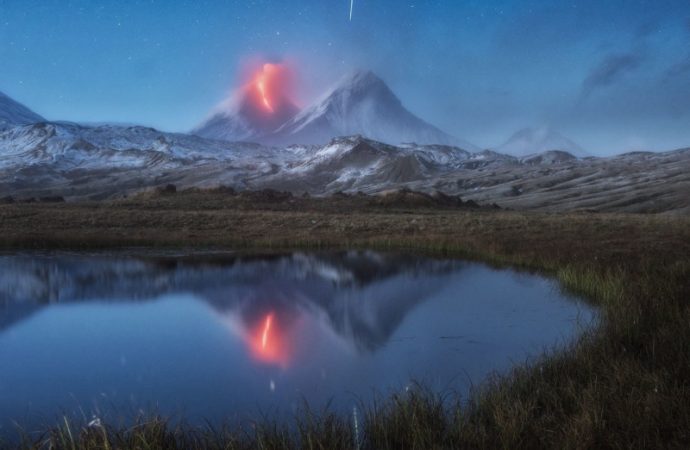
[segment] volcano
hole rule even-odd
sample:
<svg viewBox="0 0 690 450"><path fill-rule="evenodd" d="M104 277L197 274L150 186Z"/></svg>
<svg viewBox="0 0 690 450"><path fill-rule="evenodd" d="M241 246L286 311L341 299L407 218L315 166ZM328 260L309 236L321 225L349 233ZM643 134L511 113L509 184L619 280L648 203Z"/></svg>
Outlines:
<svg viewBox="0 0 690 450"><path fill-rule="evenodd" d="M263 142L262 137L270 134L287 121L294 117L299 110L289 96L291 81L290 71L286 66L279 64L264 64L236 94L234 98L219 107L215 113L198 127L192 131L192 134L211 139L231 141L241 141L248 140Z"/></svg>
<svg viewBox="0 0 690 450"><path fill-rule="evenodd" d="M419 144L437 144L454 145L475 150L473 146L446 133L419 118L406 109L400 100L380 77L370 71L355 71L344 77L334 88L277 130L271 138L278 143L323 144L338 136L360 135L381 142L392 144L411 142Z"/></svg>
<svg viewBox="0 0 690 450"><path fill-rule="evenodd" d="M393 145L403 143L455 145L470 151L478 150L475 146L446 133L416 116L406 109L400 100L380 77L370 71L356 71L347 75L329 91L299 113L293 103L286 102L273 106L272 99L281 97L271 93L266 103L261 96L260 86L256 83L254 88L244 89L246 101L242 103L249 106L248 110L243 109L223 111L215 115L192 132L206 138L226 140L250 140L265 144L284 146L294 144L326 144L336 137L357 135ZM271 108L280 108L272 113Z"/></svg>

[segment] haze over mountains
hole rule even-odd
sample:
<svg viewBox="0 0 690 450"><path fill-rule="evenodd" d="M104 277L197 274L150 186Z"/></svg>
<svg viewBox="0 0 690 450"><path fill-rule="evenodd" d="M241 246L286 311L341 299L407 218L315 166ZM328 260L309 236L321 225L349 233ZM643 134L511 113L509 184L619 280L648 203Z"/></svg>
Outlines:
<svg viewBox="0 0 690 450"><path fill-rule="evenodd" d="M409 113L383 81L368 71L350 75L312 105L298 112L289 98L262 97L260 90L239 99L238 108L222 112L197 131L214 139L179 133L165 133L148 127L111 125L90 126L64 122L46 122L41 116L3 95L0 99L0 197L11 196L5 202L35 197L62 196L69 200L117 198L171 182L180 188L230 186L238 190L268 188L315 195L362 191L371 194L406 188L429 192L438 191L504 207L556 210L589 209L608 211L655 212L690 212L690 149L661 153L632 153L606 158L578 158L582 149L550 128L520 130L497 151L473 149ZM268 145L227 141L235 132L246 141L258 136L267 142L288 142L295 145ZM269 112L278 114L281 120L262 122L258 119ZM401 136L396 146L387 142ZM324 139L325 144L310 144ZM337 137L342 133L355 136Z"/></svg>

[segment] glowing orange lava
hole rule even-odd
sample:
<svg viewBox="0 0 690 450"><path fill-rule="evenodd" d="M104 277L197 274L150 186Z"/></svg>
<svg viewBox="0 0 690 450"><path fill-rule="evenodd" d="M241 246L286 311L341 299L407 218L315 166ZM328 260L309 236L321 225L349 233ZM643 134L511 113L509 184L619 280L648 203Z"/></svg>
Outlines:
<svg viewBox="0 0 690 450"><path fill-rule="evenodd" d="M267 97L265 84L266 84L265 78L265 74L262 74L256 83L260 95L263 103L267 110L274 113L274 110L269 101Z"/></svg>
<svg viewBox="0 0 690 450"><path fill-rule="evenodd" d="M292 73L290 68L284 63L264 63L255 71L254 71L246 88L253 105L265 114L274 115L280 115L287 112L291 112L294 107L290 98L290 92L292 89Z"/></svg>

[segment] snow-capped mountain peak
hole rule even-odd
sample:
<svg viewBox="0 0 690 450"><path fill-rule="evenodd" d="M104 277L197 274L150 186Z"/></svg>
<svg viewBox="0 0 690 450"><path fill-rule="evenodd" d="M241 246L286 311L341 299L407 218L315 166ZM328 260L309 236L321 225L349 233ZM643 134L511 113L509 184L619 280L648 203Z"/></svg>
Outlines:
<svg viewBox="0 0 690 450"><path fill-rule="evenodd" d="M383 80L370 70L357 70L351 72L343 77L339 82L322 96L315 104L322 104L334 106L348 107L350 103L361 101L367 98L375 98L379 100L384 100L402 106L401 102ZM336 102L340 102L339 106Z"/></svg>
<svg viewBox="0 0 690 450"><path fill-rule="evenodd" d="M348 114L351 109L359 107L361 103L376 100L402 107L402 103L380 78L370 71L353 71L341 79L338 83L319 98L310 106L301 111L290 121L277 130L278 135L287 129L294 133L325 116L332 120L342 122L348 119ZM330 139L337 136L360 135L364 133L350 132L343 132L339 134L330 136ZM344 129L348 124L342 124Z"/></svg>
<svg viewBox="0 0 690 450"><path fill-rule="evenodd" d="M361 135L371 139L392 144L398 144L402 142L415 142L419 144L444 144L457 145L474 151L475 147L453 137L415 116L405 108L400 100L380 77L368 70L350 72L324 95L277 130L272 139L277 143L294 142L316 144L323 144L336 136Z"/></svg>

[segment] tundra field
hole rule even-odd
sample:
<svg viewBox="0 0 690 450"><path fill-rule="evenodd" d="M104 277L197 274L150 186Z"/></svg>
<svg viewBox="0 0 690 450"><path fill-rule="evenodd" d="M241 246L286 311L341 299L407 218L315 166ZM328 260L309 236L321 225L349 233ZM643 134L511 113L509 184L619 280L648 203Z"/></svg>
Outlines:
<svg viewBox="0 0 690 450"><path fill-rule="evenodd" d="M67 418L37 434L25 430L22 448L88 449L253 448L520 448L683 448L690 444L690 218L683 215L642 215L581 212L557 213L507 211L463 201L458 198L401 191L384 196L338 195L327 198L298 197L274 191L236 193L230 189L176 191L171 188L119 200L100 202L50 203L9 203L0 205L0 247L6 251L43 250L167 249L188 251L225 250L241 252L279 252L298 249L354 248L387 249L483 261L496 266L511 266L556 277L565 289L581 295L600 309L600 323L565 350L552 352L477 386L468 400L452 392L432 392L423 386L364 406L361 428L356 436L349 419L327 411L304 410L291 424L267 423L198 428L154 415L142 417L135 427L112 425L88 429L76 418Z"/></svg>

